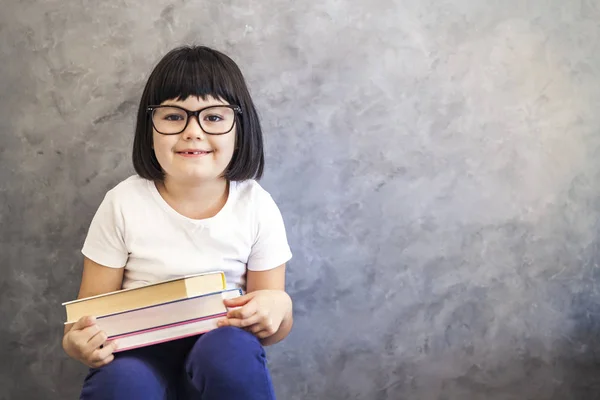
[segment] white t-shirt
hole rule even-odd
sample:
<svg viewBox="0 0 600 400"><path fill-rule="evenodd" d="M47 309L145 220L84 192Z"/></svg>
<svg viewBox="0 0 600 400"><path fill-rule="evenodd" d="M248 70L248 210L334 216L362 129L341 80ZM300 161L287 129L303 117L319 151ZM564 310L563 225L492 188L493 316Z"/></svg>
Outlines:
<svg viewBox="0 0 600 400"><path fill-rule="evenodd" d="M84 255L99 264L113 268L125 268L123 285L124 289L191 274L220 270L225 272L228 288L245 288L245 269L255 271L269 270L289 261L292 256L287 240L283 219L279 209L269 193L254 180L231 182L228 198L224 207L215 217L201 220L190 219L176 212L161 196L153 182L135 175L126 179L107 192L92 221L82 249Z"/></svg>

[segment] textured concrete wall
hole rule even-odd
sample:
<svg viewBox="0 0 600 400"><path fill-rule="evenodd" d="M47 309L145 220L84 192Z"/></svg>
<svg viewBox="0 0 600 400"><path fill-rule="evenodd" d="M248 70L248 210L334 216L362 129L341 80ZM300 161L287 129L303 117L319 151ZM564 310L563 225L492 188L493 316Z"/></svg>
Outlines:
<svg viewBox="0 0 600 400"><path fill-rule="evenodd" d="M75 399L86 369L63 355L60 344L64 314L60 303L76 295L82 260L79 252L88 224L105 191L131 173L130 151L135 107L149 69L165 51L181 43L209 44L230 54L244 70L264 121L269 171L263 182L282 207L295 257L289 268L289 289L296 303L296 325L288 340L268 350L279 399L422 399L591 399L600 396L599 340L600 328L599 256L600 174L600 8L593 0L481 1L477 0L279 1L2 1L0 16L0 319L0 399Z"/></svg>

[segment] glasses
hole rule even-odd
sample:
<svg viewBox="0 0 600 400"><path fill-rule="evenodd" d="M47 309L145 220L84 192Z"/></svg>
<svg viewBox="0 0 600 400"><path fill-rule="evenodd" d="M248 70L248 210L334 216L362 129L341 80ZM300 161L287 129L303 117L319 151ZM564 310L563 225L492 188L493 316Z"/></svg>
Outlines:
<svg viewBox="0 0 600 400"><path fill-rule="evenodd" d="M188 125L192 115L196 117L201 128L206 134L215 135L221 135L230 132L233 128L237 115L242 113L241 107L234 105L219 105L211 106L195 111L190 111L178 106L170 105L160 105L156 106L149 106L147 110L151 115L152 125L157 132L164 135L175 135L184 131Z"/></svg>

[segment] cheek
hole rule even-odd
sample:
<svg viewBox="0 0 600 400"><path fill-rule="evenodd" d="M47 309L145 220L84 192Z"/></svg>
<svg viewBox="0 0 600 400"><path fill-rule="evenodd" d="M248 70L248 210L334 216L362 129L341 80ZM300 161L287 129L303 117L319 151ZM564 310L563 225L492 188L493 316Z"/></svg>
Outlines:
<svg viewBox="0 0 600 400"><path fill-rule="evenodd" d="M220 137L216 143L215 141L215 146L218 150L222 157L231 158L234 152L235 148L235 132L231 132L230 134Z"/></svg>
<svg viewBox="0 0 600 400"><path fill-rule="evenodd" d="M154 133L153 138L153 149L156 156L159 162L161 163L168 160L172 157L172 149L175 143L171 143L174 141L169 136L165 136Z"/></svg>

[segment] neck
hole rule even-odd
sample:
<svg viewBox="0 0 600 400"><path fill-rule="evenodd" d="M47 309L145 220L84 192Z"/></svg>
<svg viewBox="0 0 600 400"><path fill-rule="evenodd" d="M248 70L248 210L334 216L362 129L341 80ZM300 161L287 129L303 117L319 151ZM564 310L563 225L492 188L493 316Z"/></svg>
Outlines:
<svg viewBox="0 0 600 400"><path fill-rule="evenodd" d="M217 179L208 181L194 182L193 183L173 180L167 177L163 182L157 182L156 186L159 192L168 204L181 214L189 218L196 219L203 219L212 217L218 213L226 203L228 197L229 187L228 181L224 179Z"/></svg>

